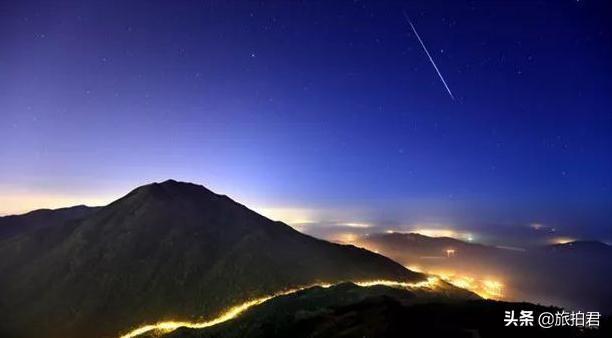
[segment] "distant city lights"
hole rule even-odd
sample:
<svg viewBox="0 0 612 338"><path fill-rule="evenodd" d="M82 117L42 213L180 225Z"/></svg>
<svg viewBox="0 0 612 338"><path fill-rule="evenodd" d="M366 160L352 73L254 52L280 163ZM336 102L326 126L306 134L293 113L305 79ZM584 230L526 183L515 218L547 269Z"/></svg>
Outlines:
<svg viewBox="0 0 612 338"><path fill-rule="evenodd" d="M338 223L335 225L342 226L356 228L367 228L371 227L371 225L366 223L361 223L350 222L346 223Z"/></svg>
<svg viewBox="0 0 612 338"><path fill-rule="evenodd" d="M569 237L563 236L565 237L556 237L551 239L550 242L553 244L565 244L576 241L576 238Z"/></svg>

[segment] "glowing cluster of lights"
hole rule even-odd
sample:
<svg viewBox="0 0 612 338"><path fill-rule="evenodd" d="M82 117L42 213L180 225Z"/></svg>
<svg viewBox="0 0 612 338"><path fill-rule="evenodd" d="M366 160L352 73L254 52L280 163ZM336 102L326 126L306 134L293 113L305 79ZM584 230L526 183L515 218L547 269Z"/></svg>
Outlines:
<svg viewBox="0 0 612 338"><path fill-rule="evenodd" d="M335 234L332 238L329 238L334 242L340 243L343 244L355 244L359 241L359 236L355 234L351 233L337 233L339 234Z"/></svg>
<svg viewBox="0 0 612 338"><path fill-rule="evenodd" d="M465 275L459 275L453 272L443 271L432 273L438 276L443 280L453 285L470 291L475 293L481 297L487 299L502 299L504 296L504 285L497 280L491 279L480 279Z"/></svg>
<svg viewBox="0 0 612 338"><path fill-rule="evenodd" d="M412 271L426 273L430 275L439 277L439 279L460 288L468 290L486 299L492 299L499 300L504 298L504 284L498 280L489 278L480 279L465 275L460 275L454 272L448 271L428 271L417 265L409 265L405 267Z"/></svg>
<svg viewBox="0 0 612 338"><path fill-rule="evenodd" d="M552 239L551 238L551 243L554 244L565 244L570 243L576 241L576 239L571 237L557 237Z"/></svg>

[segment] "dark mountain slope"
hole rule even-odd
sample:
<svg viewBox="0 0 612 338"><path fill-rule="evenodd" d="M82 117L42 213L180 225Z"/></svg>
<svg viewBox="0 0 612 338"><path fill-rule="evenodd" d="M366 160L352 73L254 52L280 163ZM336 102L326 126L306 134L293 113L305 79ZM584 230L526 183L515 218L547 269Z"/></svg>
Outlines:
<svg viewBox="0 0 612 338"><path fill-rule="evenodd" d="M112 336L141 324L166 319L185 319L216 314L229 304L235 304L252 297L264 295L289 287L325 281L376 279L419 280L423 277L384 257L356 247L333 244L304 235L281 223L269 220L224 196L215 194L201 186L172 181L140 187L86 218L58 227L46 228L0 242L0 256L9 258L0 265L0 309L4 314L0 323L0 335L34 337L91 337Z"/></svg>

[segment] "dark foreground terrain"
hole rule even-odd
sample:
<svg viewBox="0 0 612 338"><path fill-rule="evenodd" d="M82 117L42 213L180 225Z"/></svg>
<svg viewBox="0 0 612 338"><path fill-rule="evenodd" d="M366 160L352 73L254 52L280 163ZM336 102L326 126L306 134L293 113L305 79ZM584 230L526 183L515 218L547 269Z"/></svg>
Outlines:
<svg viewBox="0 0 612 338"><path fill-rule="evenodd" d="M190 329L182 328L163 336L165 338L263 338L366 337L493 337L610 337L610 319L605 319L601 324L601 329L582 330L568 327L547 329L539 328L535 322L534 327L505 327L503 320L505 310L530 310L537 314L543 311L555 312L557 309L525 303L512 303L473 299L462 297L447 297L436 294L429 294L380 286L364 288L348 283L325 289L317 287L274 299L250 310L237 319L206 329Z"/></svg>

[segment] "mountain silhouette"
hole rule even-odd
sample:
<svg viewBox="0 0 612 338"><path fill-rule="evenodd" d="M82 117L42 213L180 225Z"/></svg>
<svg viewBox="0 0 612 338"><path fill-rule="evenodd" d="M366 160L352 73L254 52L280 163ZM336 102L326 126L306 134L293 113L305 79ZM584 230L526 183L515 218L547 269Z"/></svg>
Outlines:
<svg viewBox="0 0 612 338"><path fill-rule="evenodd" d="M199 185L168 180L139 187L107 206L82 211L79 217L65 217L60 221L45 223L45 219L60 218L59 211L47 211L38 224L20 230L11 230L12 235L0 240L0 312L0 337L100 337L113 336L139 325L163 320L194 319L217 314L229 305L291 287L321 282L378 279L413 281L423 280L424 275L410 271L386 257L353 246L334 244L305 235L280 222L270 220L223 195L218 195ZM28 214L11 218L18 223Z"/></svg>
<svg viewBox="0 0 612 338"><path fill-rule="evenodd" d="M551 251L572 253L579 254L594 254L592 255L601 254L612 254L612 246L605 243L598 241L590 240L579 240L566 243L549 245L548 249Z"/></svg>
<svg viewBox="0 0 612 338"><path fill-rule="evenodd" d="M32 211L22 215L16 215L0 217L0 240L4 239L27 232L42 228L57 226L66 222L84 217L99 209L95 207L89 207L81 205L71 207L52 210L48 209L41 209Z"/></svg>

